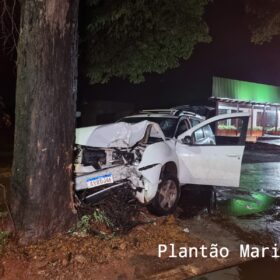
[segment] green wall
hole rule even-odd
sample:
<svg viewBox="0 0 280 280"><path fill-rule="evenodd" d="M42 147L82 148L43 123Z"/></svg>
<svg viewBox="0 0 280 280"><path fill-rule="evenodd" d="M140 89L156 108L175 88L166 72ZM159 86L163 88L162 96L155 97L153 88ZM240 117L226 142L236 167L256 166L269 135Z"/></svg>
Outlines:
<svg viewBox="0 0 280 280"><path fill-rule="evenodd" d="M212 96L214 97L236 99L242 101L250 101L262 103L280 103L280 87L262 84L243 81L229 79L217 77L213 77L213 81Z"/></svg>

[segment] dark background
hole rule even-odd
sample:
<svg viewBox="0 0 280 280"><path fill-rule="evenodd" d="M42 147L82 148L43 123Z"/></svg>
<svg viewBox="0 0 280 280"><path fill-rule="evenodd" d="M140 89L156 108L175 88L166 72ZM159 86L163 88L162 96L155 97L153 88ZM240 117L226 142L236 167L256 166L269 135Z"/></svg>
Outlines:
<svg viewBox="0 0 280 280"><path fill-rule="evenodd" d="M140 107L169 107L167 106L189 103L205 103L211 95L212 85L212 77L217 76L276 85L280 85L280 75L279 70L280 54L279 50L280 42L280 38L275 38L271 43L267 43L261 46L250 43L250 35L249 28L250 20L244 10L243 1L221 0L215 0L214 3L210 3L205 14L205 18L208 24L212 38L212 43L208 44L200 44L195 48L192 57L187 61L182 61L181 65L178 69L171 70L162 75L147 75L145 83L134 85L127 82L115 79L106 85L96 85L89 88L85 82L80 82L80 89L79 94L81 102L99 100L108 100L125 101L134 103Z"/></svg>
<svg viewBox="0 0 280 280"><path fill-rule="evenodd" d="M208 44L200 44L196 46L191 57L188 61L182 61L180 66L161 75L155 74L146 75L146 82L137 85L118 79L113 79L107 84L90 86L83 75L79 75L78 106L78 110L87 112L79 123L88 125L98 122L107 122L113 120L117 116L110 113L113 108L126 112L143 108L168 107L184 104L206 104L211 95L213 75L229 78L276 85L280 86L280 72L278 71L280 59L280 38L276 37L269 43L261 45L255 45L250 42L250 35L249 28L250 20L245 13L243 0L216 0L207 7L205 18L209 26L212 43ZM15 53L4 52L0 49L0 83L1 87L0 94L3 98L9 113L13 116L14 110L16 76ZM90 112L104 110L103 118L91 120L89 116ZM124 103L129 105L114 106L115 102ZM98 109L90 104L100 104ZM80 73L82 73L83 65L79 65ZM83 6L80 13L83 17Z"/></svg>

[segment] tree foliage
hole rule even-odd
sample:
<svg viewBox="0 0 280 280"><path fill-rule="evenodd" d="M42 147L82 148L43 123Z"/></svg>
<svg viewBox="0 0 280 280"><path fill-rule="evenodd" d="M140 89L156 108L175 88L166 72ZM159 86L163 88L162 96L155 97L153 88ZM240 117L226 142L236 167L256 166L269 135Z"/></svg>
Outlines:
<svg viewBox="0 0 280 280"><path fill-rule="evenodd" d="M260 44L271 41L272 38L277 35L280 35L280 0L247 0L246 5L246 12L250 15L251 19L251 26L250 28L252 33L251 36L251 40L253 43Z"/></svg>
<svg viewBox="0 0 280 280"><path fill-rule="evenodd" d="M91 83L106 83L113 77L127 78L131 82L137 83L144 80L144 73L152 73L150 72L162 73L167 70L179 66L180 59L188 59L197 43L204 42L206 43L211 41L208 31L208 27L202 17L208 0L141 0L137 1L131 0L89 0L86 16L88 18L86 35L82 37L82 47L84 51L83 57L85 58L87 66L87 74L90 79Z"/></svg>

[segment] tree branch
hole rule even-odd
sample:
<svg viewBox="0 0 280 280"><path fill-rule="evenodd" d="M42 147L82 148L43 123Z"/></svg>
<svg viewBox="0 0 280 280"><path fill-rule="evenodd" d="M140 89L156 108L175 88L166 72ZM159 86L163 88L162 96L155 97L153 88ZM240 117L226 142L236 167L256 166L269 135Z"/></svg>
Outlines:
<svg viewBox="0 0 280 280"><path fill-rule="evenodd" d="M18 27L18 23L16 21L18 11L17 8L19 4L18 0L13 0L8 2L8 0L0 0L0 40L2 44L4 52L12 53L17 47L17 41L19 33Z"/></svg>

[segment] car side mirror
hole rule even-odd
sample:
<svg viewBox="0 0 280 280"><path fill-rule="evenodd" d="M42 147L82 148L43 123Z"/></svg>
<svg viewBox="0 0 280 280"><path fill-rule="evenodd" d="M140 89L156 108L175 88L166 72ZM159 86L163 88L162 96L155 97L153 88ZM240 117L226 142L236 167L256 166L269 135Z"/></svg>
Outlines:
<svg viewBox="0 0 280 280"><path fill-rule="evenodd" d="M186 136L182 139L182 143L188 145L192 145L193 143L192 144L192 140L191 136Z"/></svg>

